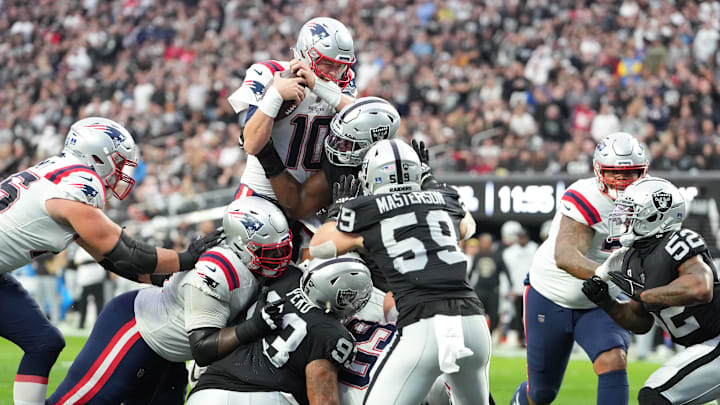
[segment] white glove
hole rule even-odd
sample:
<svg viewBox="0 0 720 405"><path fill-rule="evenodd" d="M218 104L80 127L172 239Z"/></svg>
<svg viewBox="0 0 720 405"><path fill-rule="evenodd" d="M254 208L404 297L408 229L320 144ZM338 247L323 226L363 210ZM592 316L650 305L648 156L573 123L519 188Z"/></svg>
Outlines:
<svg viewBox="0 0 720 405"><path fill-rule="evenodd" d="M623 258L625 254L629 249L629 247L621 247L623 248L616 249L600 266L596 268L595 275L599 277L604 281L608 281L610 278L608 274L611 271L621 271L622 264Z"/></svg>

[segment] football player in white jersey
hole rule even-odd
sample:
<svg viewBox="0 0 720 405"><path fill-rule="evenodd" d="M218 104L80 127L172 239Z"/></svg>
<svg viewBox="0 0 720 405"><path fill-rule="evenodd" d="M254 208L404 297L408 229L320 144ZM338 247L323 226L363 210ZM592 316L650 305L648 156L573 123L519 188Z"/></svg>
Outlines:
<svg viewBox="0 0 720 405"><path fill-rule="evenodd" d="M223 225L226 235L225 243L210 249L201 256L193 270L174 275L160 288L148 288L123 294L113 299L101 313L86 344L70 368L64 380L48 400L50 404L99 403L147 403L180 404L184 402L186 381L185 362L193 359L203 367L231 352L239 346L263 337L275 327L272 317L277 306L264 308L254 317L233 326L234 319L256 300L260 286L265 279L281 276L290 262L292 236L283 213L272 203L255 195L231 203L223 216ZM162 376L172 376L161 381Z"/></svg>
<svg viewBox="0 0 720 405"><path fill-rule="evenodd" d="M341 176L353 175L357 176L365 153L376 141L395 138L401 123L400 113L387 101L378 97L362 97L347 105L334 116L330 124L330 131L324 142L324 151L321 155L320 171L313 174L303 183L298 182L284 167L283 162L278 153L273 149L256 156L267 173L273 173L268 176L278 201L290 218L306 219L332 203L332 187L335 182L339 182Z"/></svg>
<svg viewBox="0 0 720 405"><path fill-rule="evenodd" d="M7 273L30 262L41 254L61 252L74 240L87 251L107 269L128 278L148 282L154 277L192 268L202 252L219 242L219 231L191 243L189 249L181 253L148 245L135 240L103 213L108 192L121 200L129 194L135 182L130 172L137 164L138 150L130 133L118 123L104 118L91 117L78 121L71 126L62 153L37 164L26 170L12 175L0 183L0 271L0 303L11 310L3 312L0 324L0 335L19 345L25 353L18 370L13 390L15 405L43 404L46 396L48 374L65 342L58 330L50 324L37 304L14 278Z"/></svg>
<svg viewBox="0 0 720 405"><path fill-rule="evenodd" d="M594 370L598 377L597 404L628 404L629 389L626 368L626 354L629 343L629 333L614 322L606 313L587 298L581 291L583 281L593 276L612 251L621 247L618 240L608 239L609 228L607 218L612 209L614 200L633 182L647 173L648 161L645 150L632 135L625 133L613 133L600 141L596 148L593 161L595 176L577 181L570 186L562 197L553 221L548 239L538 248L529 271L529 282L524 294L528 380L518 387L511 404L550 404L557 395L572 348L575 340L584 349L592 361Z"/></svg>
<svg viewBox="0 0 720 405"><path fill-rule="evenodd" d="M329 133L329 125L334 115L355 98L356 94L354 75L351 66L356 62L352 37L348 29L340 22L332 18L320 17L306 22L300 31L294 51L294 59L289 62L272 60L253 64L247 71L241 87L229 96L228 100L244 124L241 143L248 154L246 166L235 199L247 195L260 194L279 201L276 191L293 191L280 183L271 187L272 178L284 170L288 171L298 183L302 184L314 173L320 170L325 136ZM295 242L296 254L307 242L306 234L319 225L319 220L308 217L308 221L292 222L291 226L295 231ZM270 154L275 157L273 167L263 167L258 158ZM290 101L293 105L289 114L285 106L284 101Z"/></svg>
<svg viewBox="0 0 720 405"><path fill-rule="evenodd" d="M324 138L329 132L329 125L335 113L354 100L356 92L353 72L350 67L356 62L351 34L341 22L331 18L319 17L309 21L301 28L294 52L295 59L290 62L272 60L253 64L247 71L241 87L229 96L228 101L244 122L242 146L249 155L237 197L257 193L277 199L263 168L254 155L260 154L265 146L274 147L282 161L280 172L286 168L301 184L313 173L319 170ZM279 110L284 100L290 100L298 104L289 116ZM297 77L285 78L280 74L288 69Z"/></svg>

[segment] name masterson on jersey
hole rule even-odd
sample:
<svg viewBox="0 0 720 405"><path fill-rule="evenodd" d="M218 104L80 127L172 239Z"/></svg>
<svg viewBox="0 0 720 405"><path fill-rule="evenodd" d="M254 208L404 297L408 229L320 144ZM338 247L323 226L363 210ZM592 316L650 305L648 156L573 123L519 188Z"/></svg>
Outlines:
<svg viewBox="0 0 720 405"><path fill-rule="evenodd" d="M447 205L443 196L440 192L434 191L422 191L418 192L414 192L398 194L386 195L377 198L376 201L380 214L384 213L397 208L401 208L409 205L424 204Z"/></svg>

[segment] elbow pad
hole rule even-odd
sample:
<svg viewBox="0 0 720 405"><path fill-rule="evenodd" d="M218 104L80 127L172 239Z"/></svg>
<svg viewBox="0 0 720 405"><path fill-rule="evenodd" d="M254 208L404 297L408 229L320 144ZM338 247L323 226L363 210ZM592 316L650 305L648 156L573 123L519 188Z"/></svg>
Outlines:
<svg viewBox="0 0 720 405"><path fill-rule="evenodd" d="M120 238L114 248L109 252L104 254L104 258L100 263L104 268L126 278L137 281L137 276L143 274L150 274L154 272L157 265L157 251L155 247L145 243L137 241L122 230Z"/></svg>
<svg viewBox="0 0 720 405"><path fill-rule="evenodd" d="M192 355L198 365L203 366L208 366L214 361L218 359L218 339L220 329L212 328L203 328L192 330L188 335Z"/></svg>

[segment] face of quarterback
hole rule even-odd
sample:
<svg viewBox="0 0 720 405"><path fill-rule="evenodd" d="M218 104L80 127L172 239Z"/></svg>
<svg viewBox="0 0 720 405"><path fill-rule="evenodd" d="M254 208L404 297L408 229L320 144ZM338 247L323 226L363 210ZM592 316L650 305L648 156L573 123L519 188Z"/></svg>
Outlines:
<svg viewBox="0 0 720 405"><path fill-rule="evenodd" d="M333 61L326 58L322 58L316 62L315 68L320 72L325 75L336 79L340 79L344 75L348 68L349 65L338 62Z"/></svg>

